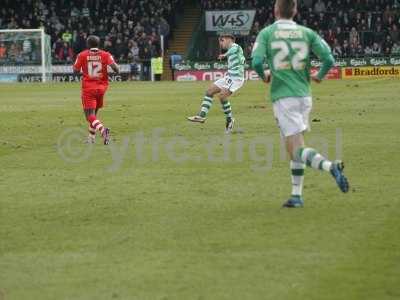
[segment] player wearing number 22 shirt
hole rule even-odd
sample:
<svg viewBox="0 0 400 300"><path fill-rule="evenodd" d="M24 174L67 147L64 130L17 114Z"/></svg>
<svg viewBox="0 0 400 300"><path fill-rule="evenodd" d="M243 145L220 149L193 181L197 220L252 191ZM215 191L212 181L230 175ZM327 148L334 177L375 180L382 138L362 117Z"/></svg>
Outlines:
<svg viewBox="0 0 400 300"><path fill-rule="evenodd" d="M73 67L75 73L83 73L81 97L84 112L89 125L89 130L88 143L94 143L97 130L103 138L105 145L109 144L110 138L110 129L104 126L97 116L98 111L103 107L103 99L108 87L108 65L112 68L114 72L119 73L119 68L110 53L99 49L100 39L96 36L88 36L87 43L88 49L79 53Z"/></svg>
<svg viewBox="0 0 400 300"><path fill-rule="evenodd" d="M345 193L349 191L349 183L343 172L344 164L340 161L331 161L324 157L316 150L306 146L304 140L304 133L310 129L309 122L309 117L312 107L310 80L320 83L334 64L334 60L329 45L316 33L310 29L295 23L293 19L297 12L297 0L276 0L274 10L276 22L262 30L257 37L252 54L252 65L264 82L269 83L271 79L271 99L273 103L273 111L289 154L291 159L290 166L291 170L292 188L291 198L282 206L290 208L303 206L304 202L302 194L304 172L305 166L330 173L333 177L341 191ZM311 51L322 61L322 66L317 74L310 75L311 64L310 59ZM265 72L263 68L264 61L268 64L270 70Z"/></svg>

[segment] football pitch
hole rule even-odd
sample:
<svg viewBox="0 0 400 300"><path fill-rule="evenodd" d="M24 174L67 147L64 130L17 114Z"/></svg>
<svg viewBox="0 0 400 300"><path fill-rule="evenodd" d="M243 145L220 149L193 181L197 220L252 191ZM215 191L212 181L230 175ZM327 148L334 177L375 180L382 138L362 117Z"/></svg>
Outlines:
<svg viewBox="0 0 400 300"><path fill-rule="evenodd" d="M106 98L106 106L99 117L112 131L112 145L104 146L99 138L94 146L84 144L87 126L81 111L79 84L2 84L0 88L0 299L205 299L400 299L400 271L400 147L400 82L399 80L331 81L313 86L314 98L312 130L306 137L311 145L328 154L330 159L341 158L346 162L345 172L350 180L351 192L342 195L330 176L310 169L306 171L304 192L305 208L289 210L280 208L291 191L289 165L284 154L270 104L265 99L266 87L258 82L248 82L231 101L237 123L236 134L224 135L224 119L219 102L215 101L206 124L191 124L184 119L197 112L207 83L112 83Z"/></svg>

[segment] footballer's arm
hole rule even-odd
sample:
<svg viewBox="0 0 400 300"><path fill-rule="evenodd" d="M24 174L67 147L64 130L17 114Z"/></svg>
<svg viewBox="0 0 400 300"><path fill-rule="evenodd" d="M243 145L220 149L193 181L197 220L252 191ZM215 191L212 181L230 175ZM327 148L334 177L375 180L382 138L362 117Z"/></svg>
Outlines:
<svg viewBox="0 0 400 300"><path fill-rule="evenodd" d="M252 61L252 67L256 72L264 83L270 83L271 79L271 71L269 70L264 70L264 57L255 55L257 56L253 56Z"/></svg>
<svg viewBox="0 0 400 300"><path fill-rule="evenodd" d="M81 70L79 69L75 69L77 68L73 67L73 72L76 76L77 75L81 74Z"/></svg>
<svg viewBox="0 0 400 300"><path fill-rule="evenodd" d="M252 67L256 72L259 76L265 83L269 83L271 79L271 74L269 70L265 71L264 68L264 63L267 50L267 49L263 32L258 34L257 39L255 44L254 44L252 52Z"/></svg>
<svg viewBox="0 0 400 300"><path fill-rule="evenodd" d="M334 65L335 61L330 48L328 44L321 37L315 33L314 34L314 38L313 42L311 46L313 51L321 61L322 65L319 71L316 75L311 76L311 79L316 82L320 83Z"/></svg>
<svg viewBox="0 0 400 300"><path fill-rule="evenodd" d="M76 58L76 60L73 66L73 71L75 75L79 75L81 72L82 65L79 53Z"/></svg>
<svg viewBox="0 0 400 300"><path fill-rule="evenodd" d="M111 69L115 72L114 73L118 74L120 73L120 69L118 65L114 62L110 64Z"/></svg>

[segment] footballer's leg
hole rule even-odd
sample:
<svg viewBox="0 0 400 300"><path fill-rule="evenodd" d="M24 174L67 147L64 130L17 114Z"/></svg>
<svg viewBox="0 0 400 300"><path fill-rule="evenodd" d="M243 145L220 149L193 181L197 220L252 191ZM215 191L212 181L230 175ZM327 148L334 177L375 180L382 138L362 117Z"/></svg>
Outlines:
<svg viewBox="0 0 400 300"><path fill-rule="evenodd" d="M222 108L226 118L226 133L231 133L233 130L235 119L233 118L231 105L229 99L228 101L228 97L232 95L232 93L230 90L223 88L219 94L219 98L221 103Z"/></svg>
<svg viewBox="0 0 400 300"><path fill-rule="evenodd" d="M95 96L92 91L84 90L82 90L81 98L82 102L83 110L85 117L86 120L88 120L88 116L94 114L95 114L96 101ZM94 143L95 141L95 136L96 130L89 121L88 132L90 133L88 134L87 143Z"/></svg>
<svg viewBox="0 0 400 300"><path fill-rule="evenodd" d="M85 113L87 121L88 121L91 128L94 128L94 130L100 132L104 139L104 143L106 146L109 142L109 138L110 132L109 128L106 128L97 117L95 113L95 109L85 109Z"/></svg>
<svg viewBox="0 0 400 300"><path fill-rule="evenodd" d="M284 207L299 207L303 206L302 190L304 174L304 170L306 166L319 170L328 172L332 175L341 191L345 193L349 191L349 183L343 172L344 167L342 162L338 161L332 162L324 157L314 149L305 146L303 133L299 133L285 138L286 146L288 152L291 158L290 167L291 165L292 179L292 196L284 205Z"/></svg>
<svg viewBox="0 0 400 300"><path fill-rule="evenodd" d="M88 133L87 143L95 143L96 130L90 122L89 123L88 129L89 135ZM84 112L86 120L88 120L88 117L91 115L95 115L95 109L84 109Z"/></svg>
<svg viewBox="0 0 400 300"><path fill-rule="evenodd" d="M231 95L237 91L242 87L244 83L244 79L232 78L234 79L227 77L225 79L226 87L222 88L221 87L220 98L222 108L226 118L226 133L230 133L232 132L234 127L235 121L232 114L232 108L229 100L228 99Z"/></svg>
<svg viewBox="0 0 400 300"><path fill-rule="evenodd" d="M107 88L99 88L97 91L96 105L96 109L95 114L96 112L96 117L97 119L97 114L100 109L103 108L104 102L104 96L107 90ZM102 135L104 140L104 145L108 145L110 140L110 129L107 127L105 127L103 133L102 131Z"/></svg>
<svg viewBox="0 0 400 300"><path fill-rule="evenodd" d="M93 91L89 91L91 92L85 92L82 96L82 100L84 111L85 116L91 128L94 128L94 131L99 131L103 137L104 139L104 144L108 144L109 140L109 129L105 127L104 126L97 117L96 114L97 102L97 98Z"/></svg>
<svg viewBox="0 0 400 300"><path fill-rule="evenodd" d="M303 163L312 168L318 170L329 172L335 180L339 188L343 193L347 193L349 190L349 184L348 180L344 174L343 175L344 166L343 162L339 160L333 161L329 160L323 156L316 150L309 147L302 146L298 147L293 147L292 151L292 157L295 161Z"/></svg>
<svg viewBox="0 0 400 300"><path fill-rule="evenodd" d="M285 138L286 148L291 158L290 165L291 178L292 188L291 196L288 201L284 203L283 207L294 208L303 206L304 202L302 194L303 190L304 177L304 173L306 166L303 162L296 161L291 154L293 148L300 147L304 146L304 140L303 133L299 133Z"/></svg>
<svg viewBox="0 0 400 300"><path fill-rule="evenodd" d="M96 131L96 129L91 125L93 124L89 123L88 130L89 133L87 143L95 143ZM99 108L96 108L94 113L97 118L97 116ZM86 118L87 120L87 117Z"/></svg>
<svg viewBox="0 0 400 300"><path fill-rule="evenodd" d="M309 122L308 120L312 105L312 99L308 97L305 98L287 98L279 100L273 104L274 114L277 120L283 137L285 141L287 152L289 153L291 160L290 164L292 176L292 196L284 205L284 207L299 207L303 206L302 190L304 174L304 170L306 166L331 173L342 192L347 193L349 186L347 179L343 173L343 165L340 161L334 162L329 161L314 149L305 146L304 138L304 134L309 128Z"/></svg>
<svg viewBox="0 0 400 300"><path fill-rule="evenodd" d="M197 115L189 117L187 119L192 122L204 123L206 120L209 110L210 110L213 103L213 96L218 93L220 92L221 88L214 83L213 83L208 89L202 101L201 106L200 112Z"/></svg>

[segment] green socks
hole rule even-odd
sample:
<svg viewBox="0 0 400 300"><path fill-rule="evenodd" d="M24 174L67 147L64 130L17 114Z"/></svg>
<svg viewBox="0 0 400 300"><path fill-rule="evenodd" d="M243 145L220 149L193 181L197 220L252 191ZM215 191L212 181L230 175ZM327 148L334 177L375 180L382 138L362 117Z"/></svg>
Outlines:
<svg viewBox="0 0 400 300"><path fill-rule="evenodd" d="M290 161L291 174L292 188L292 196L302 196L303 185L304 179L304 174L305 164L293 161Z"/></svg>
<svg viewBox="0 0 400 300"><path fill-rule="evenodd" d="M232 111L230 102L227 100L221 102L223 111L225 115L225 116L228 120L232 118Z"/></svg>
<svg viewBox="0 0 400 300"><path fill-rule="evenodd" d="M200 113L198 114L199 116L204 118L207 117L208 113L212 106L213 102L213 98L208 96L205 96L202 101ZM230 102L227 100L221 102L222 108L225 116L228 120L232 118L232 111Z"/></svg>
<svg viewBox="0 0 400 300"><path fill-rule="evenodd" d="M295 152L296 161L299 162L305 163L308 167L311 167L318 170L323 170L328 172L331 170L332 162L328 160L325 158L314 149L305 147L304 148L300 148Z"/></svg>
<svg viewBox="0 0 400 300"><path fill-rule="evenodd" d="M203 99L201 106L201 110L199 114L199 116L205 118L210 110L213 103L213 98L211 97L205 96Z"/></svg>

